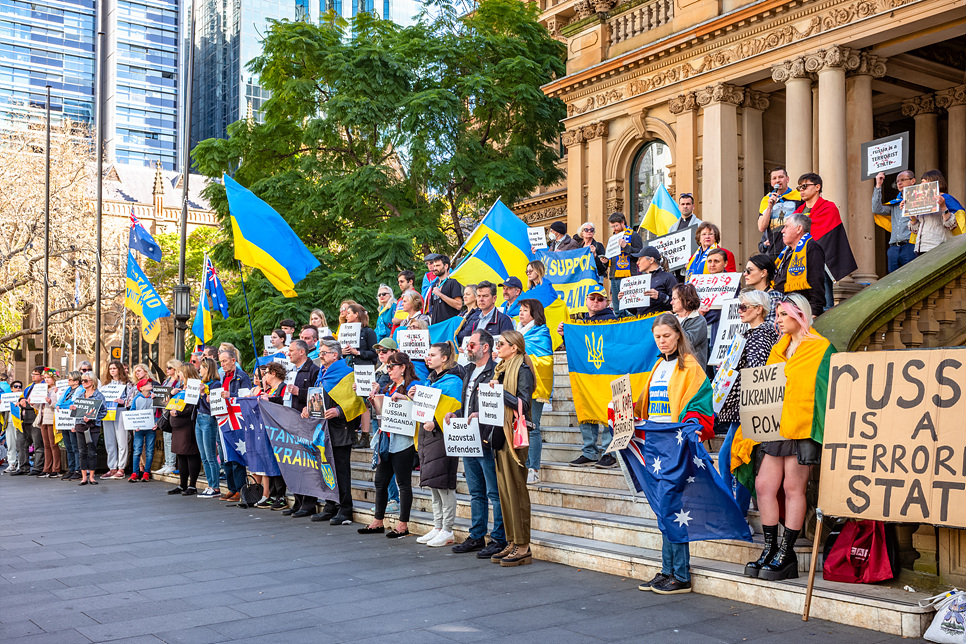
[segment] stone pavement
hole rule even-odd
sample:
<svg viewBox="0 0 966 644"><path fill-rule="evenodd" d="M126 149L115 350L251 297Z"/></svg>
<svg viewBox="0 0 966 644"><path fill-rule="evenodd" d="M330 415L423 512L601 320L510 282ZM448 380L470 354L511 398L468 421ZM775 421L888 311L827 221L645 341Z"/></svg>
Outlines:
<svg viewBox="0 0 966 644"><path fill-rule="evenodd" d="M575 644L584 642L721 643L847 642L854 644L903 641L899 637L816 620L804 624L799 616L701 595L661 596L636 590L638 581L537 561L531 566L507 569L444 549L430 549L409 538L394 543L380 535L358 536L358 525L339 527L288 518L267 510L244 510L213 500L165 495L170 484L105 481L94 487L57 480L2 476L0 484L0 640L4 644L70 644L108 641L133 644L243 642L247 643L354 642L410 643L493 642Z"/></svg>

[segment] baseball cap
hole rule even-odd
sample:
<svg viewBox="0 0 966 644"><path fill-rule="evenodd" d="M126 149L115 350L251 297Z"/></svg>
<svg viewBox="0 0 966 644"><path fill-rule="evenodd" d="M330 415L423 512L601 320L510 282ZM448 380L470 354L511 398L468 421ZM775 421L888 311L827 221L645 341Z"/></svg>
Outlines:
<svg viewBox="0 0 966 644"><path fill-rule="evenodd" d="M636 258L647 257L660 261L662 258L660 251L656 247L650 246L644 246L641 250L636 253L631 253L631 257L632 256Z"/></svg>
<svg viewBox="0 0 966 644"><path fill-rule="evenodd" d="M599 296L603 299L606 299L606 295L603 286L599 284L595 284L590 286L587 293L588 297L595 294Z"/></svg>
<svg viewBox="0 0 966 644"><path fill-rule="evenodd" d="M504 281L501 285L503 287L514 287L522 290L523 286L521 280L515 276L511 276Z"/></svg>

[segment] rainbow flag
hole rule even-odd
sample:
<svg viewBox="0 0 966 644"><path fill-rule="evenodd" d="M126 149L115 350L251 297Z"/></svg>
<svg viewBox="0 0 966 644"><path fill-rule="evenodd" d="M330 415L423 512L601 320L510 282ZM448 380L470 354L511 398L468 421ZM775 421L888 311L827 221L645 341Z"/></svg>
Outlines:
<svg viewBox="0 0 966 644"><path fill-rule="evenodd" d="M359 397L353 389L354 384L354 370L343 360L339 360L320 372L315 386L323 388L342 410L347 421L359 417L365 410L363 399Z"/></svg>
<svg viewBox="0 0 966 644"><path fill-rule="evenodd" d="M681 214L679 206L671 196L664 184L660 183L644 216L641 226L652 233L658 236L667 234L671 226L680 218Z"/></svg>

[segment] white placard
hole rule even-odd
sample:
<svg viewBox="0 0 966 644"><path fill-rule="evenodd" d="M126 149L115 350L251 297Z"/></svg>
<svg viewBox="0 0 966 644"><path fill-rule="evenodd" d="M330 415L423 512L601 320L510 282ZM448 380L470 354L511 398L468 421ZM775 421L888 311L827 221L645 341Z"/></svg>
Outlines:
<svg viewBox="0 0 966 644"><path fill-rule="evenodd" d="M898 134L892 135L861 144L860 148L861 152L860 158L864 159L864 179L872 179L880 172L891 174L899 172L908 168L908 162L910 154L910 135L908 131Z"/></svg>
<svg viewBox="0 0 966 644"><path fill-rule="evenodd" d="M478 388L478 401L480 413L480 424L503 426L504 422L504 408L503 399L504 389L502 384L492 385L488 383L481 383Z"/></svg>
<svg viewBox="0 0 966 644"><path fill-rule="evenodd" d="M329 328L330 327L318 327L318 336L320 339L329 336L334 336Z"/></svg>
<svg viewBox="0 0 966 644"><path fill-rule="evenodd" d="M226 399L222 398L221 395L223 391L223 388L209 389L209 403L211 414L212 416L228 414L227 403Z"/></svg>
<svg viewBox="0 0 966 644"><path fill-rule="evenodd" d="M643 294L651 288L651 274L644 274L625 278L620 280L619 305L620 310L650 306L650 297Z"/></svg>
<svg viewBox="0 0 966 644"><path fill-rule="evenodd" d="M535 250L548 249L546 230L541 227L529 227L527 231L531 247Z"/></svg>
<svg viewBox="0 0 966 644"><path fill-rule="evenodd" d="M127 387L126 383L118 382L111 382L101 387L100 390L106 400L112 402L117 400L123 398Z"/></svg>
<svg viewBox="0 0 966 644"><path fill-rule="evenodd" d="M469 336L463 337L463 339L457 359L457 363L462 366L467 366L470 364L470 360L467 354L467 346L470 340Z"/></svg>
<svg viewBox="0 0 966 644"><path fill-rule="evenodd" d="M669 269L673 271L685 267L695 251L696 244L693 226L646 241L646 244L659 250L663 258L667 260Z"/></svg>
<svg viewBox="0 0 966 644"><path fill-rule="evenodd" d="M397 333L398 341L398 348L399 352L407 354L411 360L425 360L428 354L430 343L429 330L401 330Z"/></svg>
<svg viewBox="0 0 966 644"><path fill-rule="evenodd" d="M272 352L275 350L274 346L272 342L272 335L264 335L263 338L264 351L268 352Z"/></svg>
<svg viewBox="0 0 966 644"><path fill-rule="evenodd" d="M434 421L434 415L442 393L440 389L420 385L416 385L411 388L410 393L412 397L412 416L413 420L420 424Z"/></svg>
<svg viewBox="0 0 966 644"><path fill-rule="evenodd" d="M447 421L443 433L446 452L446 456L461 457L482 457L483 455L478 419L452 418Z"/></svg>
<svg viewBox="0 0 966 644"><path fill-rule="evenodd" d="M55 408L55 429L61 433L72 430L77 423L77 419L71 417L71 411L68 407L67 409Z"/></svg>
<svg viewBox="0 0 966 644"><path fill-rule="evenodd" d="M155 414L153 409L148 409L144 410L130 410L121 412L124 428L129 431L147 430L151 430L155 428Z"/></svg>
<svg viewBox="0 0 966 644"><path fill-rule="evenodd" d="M721 273L717 274L696 274L691 277L689 282L694 285L698 293L701 307L707 306L713 309L721 308L722 301L734 297L740 285L741 273Z"/></svg>
<svg viewBox="0 0 966 644"><path fill-rule="evenodd" d="M720 412L738 376L737 368L745 343L744 335L738 334L733 339L718 370L712 383L713 395L713 406L715 414Z"/></svg>
<svg viewBox="0 0 966 644"><path fill-rule="evenodd" d="M630 376L625 375L611 381L612 399L611 405L614 412L613 431L613 437L609 446L605 453L611 453L626 448L635 434L634 402L631 385Z"/></svg>
<svg viewBox="0 0 966 644"><path fill-rule="evenodd" d="M46 382L41 382L33 385L28 401L32 405L38 405L46 403L46 398L48 391L48 386Z"/></svg>
<svg viewBox="0 0 966 644"><path fill-rule="evenodd" d="M200 379L187 379L185 385L185 403L189 405L196 405L199 401L202 383Z"/></svg>
<svg viewBox="0 0 966 644"><path fill-rule="evenodd" d="M339 341L344 351L347 348L358 348L359 346L361 331L361 323L343 323L339 329Z"/></svg>
<svg viewBox="0 0 966 644"><path fill-rule="evenodd" d="M295 369L295 364L287 358L283 357L276 357L271 361L281 364L287 371L291 371Z"/></svg>
<svg viewBox="0 0 966 644"><path fill-rule="evenodd" d="M354 365L353 369L356 387L356 394L363 397L367 397L371 394L375 381L375 367L372 365Z"/></svg>
<svg viewBox="0 0 966 644"><path fill-rule="evenodd" d="M379 428L389 433L396 433L411 437L415 436L416 430L416 424L412 419L412 412L413 406L411 401L407 400L396 401L386 398L383 405L382 415Z"/></svg>
<svg viewBox="0 0 966 644"><path fill-rule="evenodd" d="M69 386L69 382L67 378L63 379L59 379L55 381L55 386L57 391L61 391Z"/></svg>
<svg viewBox="0 0 966 644"><path fill-rule="evenodd" d="M740 304L739 298L722 299L722 307L717 332L709 358L708 365L720 365L724 359L735 337L744 331L749 326L741 321L738 308Z"/></svg>
<svg viewBox="0 0 966 644"><path fill-rule="evenodd" d="M4 393L0 394L0 412L4 412L11 411L12 407L22 398L22 392L13 392L11 393Z"/></svg>
<svg viewBox="0 0 966 644"><path fill-rule="evenodd" d="M621 247L620 242L624 235L623 232L610 236L605 252L605 257L609 259L615 258L621 254Z"/></svg>

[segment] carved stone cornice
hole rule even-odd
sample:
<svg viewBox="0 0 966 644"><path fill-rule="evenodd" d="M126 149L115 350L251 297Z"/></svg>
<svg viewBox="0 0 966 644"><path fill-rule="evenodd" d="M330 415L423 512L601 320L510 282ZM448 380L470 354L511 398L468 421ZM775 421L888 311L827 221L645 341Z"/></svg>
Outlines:
<svg viewBox="0 0 966 644"><path fill-rule="evenodd" d="M564 146L569 147L582 143L584 139L583 136L583 128L573 128L564 132L562 136L562 142Z"/></svg>
<svg viewBox="0 0 966 644"><path fill-rule="evenodd" d="M887 70L886 63L888 59L864 52L860 52L859 66L849 73L854 76L861 75L867 75L876 78L881 78L886 74Z"/></svg>
<svg viewBox="0 0 966 644"><path fill-rule="evenodd" d="M903 101L901 110L903 115L909 117L915 117L920 115L937 113L936 98L933 94L923 94Z"/></svg>
<svg viewBox="0 0 966 644"><path fill-rule="evenodd" d="M697 98L695 92L689 92L673 98L669 100L669 109L671 113L676 115L688 111L693 111L699 108L698 107Z"/></svg>
<svg viewBox="0 0 966 644"><path fill-rule="evenodd" d="M530 224L557 218L566 215L567 211L566 205L560 205L533 211L520 216L526 223Z"/></svg>
<svg viewBox="0 0 966 644"><path fill-rule="evenodd" d="M768 109L770 102L770 94L750 89L745 87L745 94L744 99L741 105L744 108L749 108L761 111Z"/></svg>
<svg viewBox="0 0 966 644"><path fill-rule="evenodd" d="M966 105L966 84L953 88L937 91L935 95L935 102L937 106L947 110L951 107L955 106Z"/></svg>
<svg viewBox="0 0 966 644"><path fill-rule="evenodd" d="M729 103L738 106L743 103L745 94L745 88L725 83L717 83L714 85L708 86L695 92L698 105L703 107L712 103Z"/></svg>
<svg viewBox="0 0 966 644"><path fill-rule="evenodd" d="M821 49L813 53L804 55L805 71L812 73L817 73L827 69L844 68L847 72L857 69L861 63L860 51L851 48L835 45L826 49Z"/></svg>
<svg viewBox="0 0 966 644"><path fill-rule="evenodd" d="M609 128L606 121L599 121L583 127L582 130L582 134L583 140L588 141L601 137L607 137L609 133Z"/></svg>

